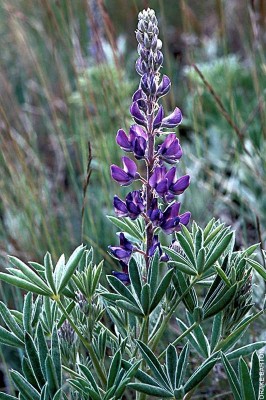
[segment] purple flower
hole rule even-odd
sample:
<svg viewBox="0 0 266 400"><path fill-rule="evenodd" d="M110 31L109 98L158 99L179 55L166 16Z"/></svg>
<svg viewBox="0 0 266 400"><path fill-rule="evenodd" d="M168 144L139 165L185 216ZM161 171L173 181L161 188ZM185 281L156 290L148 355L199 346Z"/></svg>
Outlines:
<svg viewBox="0 0 266 400"><path fill-rule="evenodd" d="M161 229L167 234L172 234L173 232L177 232L181 230L181 225L179 224L186 225L187 225L189 221L191 216L190 212L187 212L181 215L179 215L179 214L181 203L177 202L175 202L167 207L163 214L160 224Z"/></svg>
<svg viewBox="0 0 266 400"><path fill-rule="evenodd" d="M138 125L132 125L129 132L129 136L128 137L123 129L118 130L116 138L117 143L124 151L129 152L134 152L135 158L140 159L144 157L147 145L147 133Z"/></svg>
<svg viewBox="0 0 266 400"><path fill-rule="evenodd" d="M168 76L164 75L163 74L162 80L160 84L157 89L156 95L157 99L167 94L170 90L171 86L171 82Z"/></svg>
<svg viewBox="0 0 266 400"><path fill-rule="evenodd" d="M153 122L153 129L158 129L161 125L163 120L164 114L164 110L162 106L160 106L157 114Z"/></svg>
<svg viewBox="0 0 266 400"><path fill-rule="evenodd" d="M179 195L183 193L186 190L190 183L190 177L189 175L185 175L178 179L177 180L175 174L172 182L169 182L169 192L174 195ZM174 166L173 168L175 168Z"/></svg>
<svg viewBox="0 0 266 400"><path fill-rule="evenodd" d="M149 183L152 188L156 190L156 191L160 197L164 197L168 201L173 200L173 196L183 193L185 189L189 186L190 180L189 174L177 179L176 178L176 167L172 167L168 172L165 166L156 166L153 173L149 180Z"/></svg>
<svg viewBox="0 0 266 400"><path fill-rule="evenodd" d="M133 220L134 220L143 212L145 207L144 206L143 199L140 191L134 191L127 194L126 198L126 202L122 201L119 197L115 196L114 199L114 205L115 211L118 217L129 217Z"/></svg>
<svg viewBox="0 0 266 400"><path fill-rule="evenodd" d="M141 125L146 127L147 125L147 119L145 115L140 109L137 101L134 101L131 106L130 109L131 114L137 124Z"/></svg>
<svg viewBox="0 0 266 400"><path fill-rule="evenodd" d="M118 279L126 285L129 285L130 283L130 279L128 269L128 265L122 261L119 261L120 264L122 268L122 272L112 271L112 274Z"/></svg>
<svg viewBox="0 0 266 400"><path fill-rule="evenodd" d="M144 206L143 199L141 195L140 191L135 191L128 193L128 195L126 197L126 205L128 212L128 216L133 220L134 220L143 212L145 207Z"/></svg>
<svg viewBox="0 0 266 400"><path fill-rule="evenodd" d="M170 133L166 138L162 144L158 148L158 152L163 160L164 160L170 164L174 163L181 158L182 154L182 149L179 143L179 141L174 133Z"/></svg>
<svg viewBox="0 0 266 400"><path fill-rule="evenodd" d="M108 247L110 251L114 258L115 258L122 261L126 264L128 264L129 261L133 251L133 247L132 243L128 240L126 238L124 234L122 233L119 234L120 242L120 246L114 247L115 246L110 246Z"/></svg>
<svg viewBox="0 0 266 400"><path fill-rule="evenodd" d="M151 257L154 255L157 248L159 249L159 253L161 254L162 253L159 240L158 239L158 235L154 235L152 245L149 249L148 256Z"/></svg>
<svg viewBox="0 0 266 400"><path fill-rule="evenodd" d="M182 115L181 111L177 106L174 111L167 117L163 118L161 126L167 128L173 128L180 124L180 123L182 120Z"/></svg>
<svg viewBox="0 0 266 400"><path fill-rule="evenodd" d="M147 212L147 214L150 220L153 224L155 226L159 226L159 223L161 219L162 215L162 211L158 208L158 199L156 198L155 197L152 201L151 206Z"/></svg>
<svg viewBox="0 0 266 400"><path fill-rule="evenodd" d="M123 169L115 165L111 165L111 174L112 178L122 186L127 186L131 184L137 177L137 167L134 161L127 157L122 157L123 167Z"/></svg>

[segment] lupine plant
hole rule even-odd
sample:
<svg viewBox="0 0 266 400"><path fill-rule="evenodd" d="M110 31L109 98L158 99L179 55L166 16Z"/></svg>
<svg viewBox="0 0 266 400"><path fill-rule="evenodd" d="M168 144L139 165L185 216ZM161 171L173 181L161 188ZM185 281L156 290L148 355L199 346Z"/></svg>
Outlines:
<svg viewBox="0 0 266 400"><path fill-rule="evenodd" d="M266 394L266 389L259 379L259 355L266 343L258 332L252 343L247 343L244 334L251 324L264 314L264 305L252 303L252 278L255 273L266 280L266 272L255 258L256 244L242 251L234 251L234 232L219 221L211 220L203 229L193 221L191 229L186 228L191 218L190 211L180 213L181 203L176 199L189 187L189 175L179 176L177 165L182 155L182 149L173 129L182 122L181 112L177 107L170 115L166 115L158 100L169 92L171 84L167 76L160 76L163 59L156 16L153 10L148 9L140 13L136 34L139 56L135 67L140 76L140 86L134 94L130 111L135 123L129 129L128 135L122 128L118 131L116 139L118 145L136 159L122 157L123 168L111 165L111 177L122 186L140 185L126 195L125 201L116 195L114 201L115 217L110 215L109 220L119 228L119 246L109 246L109 252L117 261L118 268L107 277L107 288L100 283L104 263L94 265L93 250L82 245L76 249L68 261L62 255L55 265L49 253L45 255L43 264L31 261L28 265L14 257L9 257L13 267L0 274L0 279L27 292L22 311L10 309L1 301L0 308L3 325L0 329L0 343L19 349L21 368L17 371L11 370L7 393L0 392L0 400L37 400L84 399L101 400L161 398L176 399L189 399L204 387L212 387L209 375L216 365L222 367L228 379L232 395L236 399L256 400L261 393ZM238 371L234 367L235 359L239 359ZM250 369L248 358L252 354Z"/></svg>

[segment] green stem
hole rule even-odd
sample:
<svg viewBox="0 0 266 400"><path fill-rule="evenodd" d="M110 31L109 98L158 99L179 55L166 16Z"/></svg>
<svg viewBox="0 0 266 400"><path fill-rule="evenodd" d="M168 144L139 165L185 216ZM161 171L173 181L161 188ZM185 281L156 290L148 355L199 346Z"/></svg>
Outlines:
<svg viewBox="0 0 266 400"><path fill-rule="evenodd" d="M101 382L105 387L107 382L104 372L103 374L103 369L100 364L92 346L83 336L82 334L76 326L60 300L56 300L58 306L64 315L67 319L71 326L78 336L81 341L88 351L90 357L93 365L96 371Z"/></svg>
<svg viewBox="0 0 266 400"><path fill-rule="evenodd" d="M187 294L197 281L200 277L196 276L187 288L171 308L170 310L162 322L159 328L154 337L151 341L150 346L151 344L151 350L153 350L154 351L166 328L170 319L172 316L175 310L179 304Z"/></svg>
<svg viewBox="0 0 266 400"><path fill-rule="evenodd" d="M174 346L181 340L185 337L192 331L195 330L193 329L199 325L199 322L194 322L191 326L176 339L175 339L173 343L172 341L172 345L174 345ZM165 355L166 351L166 349L158 356L158 360L159 360Z"/></svg>

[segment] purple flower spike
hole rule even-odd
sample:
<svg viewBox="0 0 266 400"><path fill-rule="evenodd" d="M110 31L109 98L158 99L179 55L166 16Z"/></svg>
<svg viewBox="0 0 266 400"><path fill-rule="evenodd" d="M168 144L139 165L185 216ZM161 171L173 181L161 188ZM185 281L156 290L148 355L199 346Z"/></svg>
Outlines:
<svg viewBox="0 0 266 400"><path fill-rule="evenodd" d="M163 143L159 148L158 152L163 160L170 164L175 163L181 158L182 154L182 149L179 143L179 141L174 133L172 133L168 135Z"/></svg>
<svg viewBox="0 0 266 400"><path fill-rule="evenodd" d="M163 74L162 80L160 84L157 89L157 93L156 94L157 98L159 98L167 94L170 90L171 86L171 82L168 76L164 75Z"/></svg>
<svg viewBox="0 0 266 400"><path fill-rule="evenodd" d="M131 184L136 178L137 171L137 167L134 161L133 161L127 157L122 157L122 163L123 161L124 170L119 167L115 165L111 165L111 174L112 178L122 186L127 186Z"/></svg>
<svg viewBox="0 0 266 400"><path fill-rule="evenodd" d="M122 263L128 264L129 261L133 251L133 247L132 243L128 240L126 238L123 233L121 233L119 234L120 240L120 246L115 247L113 246L109 246L109 249L114 258L115 258L124 262Z"/></svg>
<svg viewBox="0 0 266 400"><path fill-rule="evenodd" d="M180 123L182 119L182 115L181 111L177 106L174 111L167 117L162 120L162 122L161 126L165 128L173 128L180 124Z"/></svg>
<svg viewBox="0 0 266 400"><path fill-rule="evenodd" d="M190 183L190 176L188 175L186 175L176 180L174 178L172 182L169 186L169 192L174 195L179 195L183 193L186 190Z"/></svg>
<svg viewBox="0 0 266 400"><path fill-rule="evenodd" d="M137 101L136 101L134 102L133 102L130 108L130 111L132 116L137 124L141 125L146 127L147 125L147 120L145 116L140 109Z"/></svg>

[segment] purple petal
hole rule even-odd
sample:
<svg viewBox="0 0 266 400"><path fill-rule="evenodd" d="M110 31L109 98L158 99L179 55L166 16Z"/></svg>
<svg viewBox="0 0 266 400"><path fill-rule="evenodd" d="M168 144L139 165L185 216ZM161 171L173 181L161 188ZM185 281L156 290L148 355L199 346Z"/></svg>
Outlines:
<svg viewBox="0 0 266 400"><path fill-rule="evenodd" d="M134 94L132 98L133 102L134 102L143 98L143 93L141 89L138 89Z"/></svg>
<svg viewBox="0 0 266 400"><path fill-rule="evenodd" d="M130 283L130 281L129 274L121 272L113 271L112 270L112 274L118 279L126 285L129 285Z"/></svg>
<svg viewBox="0 0 266 400"><path fill-rule="evenodd" d="M128 211L126 205L126 203L121 200L118 196L114 196L114 200L113 203L116 215L120 217L124 217L128 216Z"/></svg>
<svg viewBox="0 0 266 400"><path fill-rule="evenodd" d="M172 183L174 179L176 172L176 167L172 167L172 169L171 167L167 173L166 173L165 177L168 181L168 186L169 188Z"/></svg>
<svg viewBox="0 0 266 400"><path fill-rule="evenodd" d="M116 140L117 144L125 151L132 151L132 147L124 130L123 129L119 129L117 133Z"/></svg>
<svg viewBox="0 0 266 400"><path fill-rule="evenodd" d="M166 179L164 179L157 184L155 189L157 193L161 196L164 196L168 191L168 180Z"/></svg>
<svg viewBox="0 0 266 400"><path fill-rule="evenodd" d="M142 137L137 137L134 142L133 146L133 150L135 155L137 159L140 159L144 157L147 144L146 140Z"/></svg>
<svg viewBox="0 0 266 400"><path fill-rule="evenodd" d="M180 109L176 107L174 111L167 117L162 120L162 127L169 128L173 128L177 126L181 122L182 118L182 114Z"/></svg>
<svg viewBox="0 0 266 400"><path fill-rule="evenodd" d="M131 114L135 121L136 122L141 125L145 126L147 125L147 121L145 116L140 110L137 102L136 101L132 103L130 110Z"/></svg>
<svg viewBox="0 0 266 400"><path fill-rule="evenodd" d="M173 184L169 187L169 191L175 195L178 195L183 193L189 185L190 183L190 177L189 175L185 175L180 178Z"/></svg>
<svg viewBox="0 0 266 400"><path fill-rule="evenodd" d="M153 129L156 129L160 127L162 123L164 115L164 110L162 106L161 105L156 116L153 122Z"/></svg>
<svg viewBox="0 0 266 400"><path fill-rule="evenodd" d="M181 224L186 226L189 222L191 217L191 213L190 212L186 212L184 213L179 216L180 218L180 222Z"/></svg>
<svg viewBox="0 0 266 400"><path fill-rule="evenodd" d="M171 82L168 76L164 75L163 74L162 80L159 86L158 85L157 94L157 98L161 97L167 94L170 90L171 86Z"/></svg>
<svg viewBox="0 0 266 400"><path fill-rule="evenodd" d="M125 172L131 177L132 177L134 180L137 172L137 166L134 161L127 157L122 157L122 160Z"/></svg>
<svg viewBox="0 0 266 400"><path fill-rule="evenodd" d="M110 169L112 178L122 186L126 186L130 184L133 180L131 177L129 177L127 173L116 165L111 165Z"/></svg>

